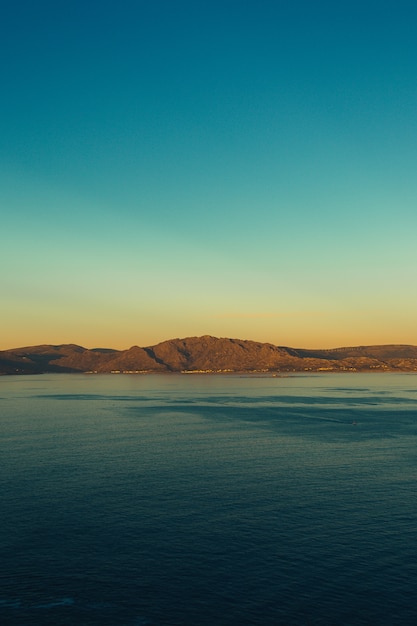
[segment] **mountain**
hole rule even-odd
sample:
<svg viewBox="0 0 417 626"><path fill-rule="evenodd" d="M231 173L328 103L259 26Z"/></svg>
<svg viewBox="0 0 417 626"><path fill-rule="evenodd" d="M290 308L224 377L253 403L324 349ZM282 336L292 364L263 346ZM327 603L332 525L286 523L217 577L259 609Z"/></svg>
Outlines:
<svg viewBox="0 0 417 626"><path fill-rule="evenodd" d="M417 346L405 345L387 345L348 347L322 350L297 349L244 340L203 336L169 340L146 348L134 346L127 350L116 350L103 348L89 349L74 344L34 346L0 351L0 374L30 374L58 372L65 373L102 373L193 372L216 373L234 372L347 371L417 371Z"/></svg>

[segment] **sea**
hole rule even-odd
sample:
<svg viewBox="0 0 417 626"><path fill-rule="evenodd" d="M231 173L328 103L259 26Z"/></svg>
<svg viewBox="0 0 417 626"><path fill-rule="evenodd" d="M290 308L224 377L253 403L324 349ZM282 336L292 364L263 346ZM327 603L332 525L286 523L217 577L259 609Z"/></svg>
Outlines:
<svg viewBox="0 0 417 626"><path fill-rule="evenodd" d="M112 626L314 626L396 626L417 624L417 373L295 374L282 375L72 375L4 376L0 378L0 582L0 625L15 626L107 625Z"/></svg>

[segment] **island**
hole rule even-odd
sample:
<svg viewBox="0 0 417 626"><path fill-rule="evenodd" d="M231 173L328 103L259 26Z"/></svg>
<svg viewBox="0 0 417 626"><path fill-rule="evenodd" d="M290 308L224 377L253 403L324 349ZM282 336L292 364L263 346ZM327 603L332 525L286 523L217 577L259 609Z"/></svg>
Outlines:
<svg viewBox="0 0 417 626"><path fill-rule="evenodd" d="M407 345L385 345L346 347L331 349L314 350L287 347L247 340L207 336L171 339L149 347L134 346L125 350L102 348L89 349L73 344L31 346L0 351L0 374L83 373L139 374L158 373L211 374L244 373L278 374L292 372L389 372L396 371L417 372L417 346Z"/></svg>

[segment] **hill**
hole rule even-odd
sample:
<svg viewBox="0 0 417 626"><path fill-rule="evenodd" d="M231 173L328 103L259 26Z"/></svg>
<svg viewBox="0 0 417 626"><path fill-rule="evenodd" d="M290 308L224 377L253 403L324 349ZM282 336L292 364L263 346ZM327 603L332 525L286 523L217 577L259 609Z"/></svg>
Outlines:
<svg viewBox="0 0 417 626"><path fill-rule="evenodd" d="M298 349L245 340L204 336L168 340L153 346L143 348L135 346L123 351L103 348L89 349L73 344L33 346L0 351L0 374L33 374L53 372L70 373L80 372L97 373L197 372L208 373L242 372L337 371L417 371L417 346L405 345L387 345L346 347L323 350Z"/></svg>

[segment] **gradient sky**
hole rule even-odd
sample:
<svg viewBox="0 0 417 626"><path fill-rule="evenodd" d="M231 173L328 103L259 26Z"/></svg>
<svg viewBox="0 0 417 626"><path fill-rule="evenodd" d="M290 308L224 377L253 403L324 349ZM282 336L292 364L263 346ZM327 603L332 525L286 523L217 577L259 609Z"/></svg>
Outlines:
<svg viewBox="0 0 417 626"><path fill-rule="evenodd" d="M0 349L51 342L122 348L151 345L165 339L206 334L256 340L297 347L326 347L381 343L417 343L417 174L417 2L400 0L393 1L167 0L72 0L68 2L23 0L2 4L0 24L2 69L0 106L1 316Z"/></svg>

